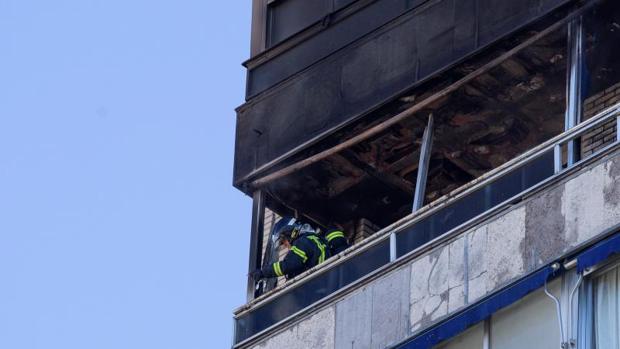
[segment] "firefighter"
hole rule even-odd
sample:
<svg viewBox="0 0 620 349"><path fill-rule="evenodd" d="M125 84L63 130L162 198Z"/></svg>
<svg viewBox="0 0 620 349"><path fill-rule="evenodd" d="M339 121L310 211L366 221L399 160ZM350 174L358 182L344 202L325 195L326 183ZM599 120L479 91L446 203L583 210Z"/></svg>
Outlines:
<svg viewBox="0 0 620 349"><path fill-rule="evenodd" d="M343 251L349 247L349 245L344 233L341 229L334 227L327 229L325 236L325 239L327 242L328 247L332 256L336 255Z"/></svg>
<svg viewBox="0 0 620 349"><path fill-rule="evenodd" d="M326 241L321 237L317 235L315 230L308 224L304 224L292 217L284 217L277 222L274 231L278 243L289 250L283 260L265 266L250 273L253 279L257 281L263 278L268 278L284 276L288 279L292 278L317 265L323 262L330 257L330 251Z"/></svg>

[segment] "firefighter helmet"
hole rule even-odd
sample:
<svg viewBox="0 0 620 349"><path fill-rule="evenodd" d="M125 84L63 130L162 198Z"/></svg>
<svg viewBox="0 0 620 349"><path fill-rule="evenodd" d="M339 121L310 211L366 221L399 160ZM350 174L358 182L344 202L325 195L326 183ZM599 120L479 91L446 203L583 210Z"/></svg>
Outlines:
<svg viewBox="0 0 620 349"><path fill-rule="evenodd" d="M273 232L273 239L281 241L282 238L285 238L291 242L293 242L299 235L300 229L302 225L298 220L293 217L283 217L276 223Z"/></svg>

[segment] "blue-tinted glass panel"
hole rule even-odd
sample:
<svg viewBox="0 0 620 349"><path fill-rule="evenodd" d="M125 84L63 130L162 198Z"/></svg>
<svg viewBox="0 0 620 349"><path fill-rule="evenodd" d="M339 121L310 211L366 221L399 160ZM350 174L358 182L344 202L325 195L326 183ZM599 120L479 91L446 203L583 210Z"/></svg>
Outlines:
<svg viewBox="0 0 620 349"><path fill-rule="evenodd" d="M397 233L397 256L400 257L412 251L430 241L442 235L496 206L551 177L554 173L553 160L553 151L548 151L535 159L517 168L495 181L490 183L423 219L411 226Z"/></svg>

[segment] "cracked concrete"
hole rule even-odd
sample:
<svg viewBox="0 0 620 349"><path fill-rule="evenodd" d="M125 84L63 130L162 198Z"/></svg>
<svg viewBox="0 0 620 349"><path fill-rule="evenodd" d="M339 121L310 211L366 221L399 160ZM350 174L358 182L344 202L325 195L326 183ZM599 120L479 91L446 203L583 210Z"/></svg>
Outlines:
<svg viewBox="0 0 620 349"><path fill-rule="evenodd" d="M411 293L410 302L411 306L410 315L410 321L414 330L427 323L446 314L447 314L448 297L449 286L448 282L449 270L449 247L443 247L433 251L423 258L418 260L411 265Z"/></svg>
<svg viewBox="0 0 620 349"><path fill-rule="evenodd" d="M445 247L439 248L413 263L411 267L411 294L410 301L411 305L410 316L413 331L429 323L446 316L448 312L462 308L465 304L466 295L465 290L465 271L467 263L465 259L466 238L462 237L455 240Z"/></svg>
<svg viewBox="0 0 620 349"><path fill-rule="evenodd" d="M448 312L451 312L461 308L465 305L466 297L465 276L467 272L466 263L467 265L466 255L465 251L467 247L467 240L466 236L462 236L449 245L449 256L448 301Z"/></svg>
<svg viewBox="0 0 620 349"><path fill-rule="evenodd" d="M427 294L434 295L439 295L445 292L449 287L448 281L449 273L449 248L442 248L439 250L435 251L430 254L430 262L432 265L430 269L430 273L427 277ZM420 275L416 276L420 278Z"/></svg>
<svg viewBox="0 0 620 349"><path fill-rule="evenodd" d="M484 225L466 234L468 246L468 263L467 261L468 275L467 302L471 303L486 295L487 285L487 252L487 244L488 240L487 225Z"/></svg>
<svg viewBox="0 0 620 349"><path fill-rule="evenodd" d="M462 236L449 245L449 265L448 286L450 289L458 287L463 286L464 282L465 272L465 265L467 262L465 259L466 236Z"/></svg>
<svg viewBox="0 0 620 349"><path fill-rule="evenodd" d="M412 331L417 332L449 314L488 295L531 271L560 257L609 228L620 222L620 157L616 156L606 162L585 170L567 181L536 195L494 219L465 233L447 246L440 246L412 264L411 314L410 319ZM449 250L447 286L443 274L437 271L446 264L445 249ZM462 257L462 244L467 244L467 263L458 263ZM459 286L465 274L467 278L465 287ZM428 292L424 295L426 281Z"/></svg>
<svg viewBox="0 0 620 349"><path fill-rule="evenodd" d="M561 209L564 193L564 184L557 187L534 198L526 203L525 235L526 243L525 259L528 270L532 270L547 263L557 256L557 253L564 250L567 246L567 242L564 234L565 228L565 218ZM545 235L540 232L547 232Z"/></svg>
<svg viewBox="0 0 620 349"><path fill-rule="evenodd" d="M487 255L487 290L495 289L502 286L523 273L525 266L524 260L525 230L525 213L526 211L524 207L518 207L490 222L487 227L488 240L486 253Z"/></svg>

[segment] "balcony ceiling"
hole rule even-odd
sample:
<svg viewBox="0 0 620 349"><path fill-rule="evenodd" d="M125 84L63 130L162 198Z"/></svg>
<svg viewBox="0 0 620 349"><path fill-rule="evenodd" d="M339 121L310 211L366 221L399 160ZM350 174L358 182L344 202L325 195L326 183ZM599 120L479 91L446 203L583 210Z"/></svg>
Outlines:
<svg viewBox="0 0 620 349"><path fill-rule="evenodd" d="M268 186L268 191L276 200L304 213L324 224L336 222L345 225L360 218L365 218L380 226L384 226L410 213L418 166L422 135L429 114L433 114L435 120L434 137L425 202L431 202L561 132L564 124L566 65L566 36L564 32L557 32L527 48L453 93L434 103L408 119L366 141L275 182ZM491 58L505 51L505 47L496 47L494 52L487 52L484 57L473 59L436 79L406 93L379 110L319 144L312 151L326 149L387 119L446 87L450 82L474 70ZM308 156L313 152L305 152L300 158Z"/></svg>

